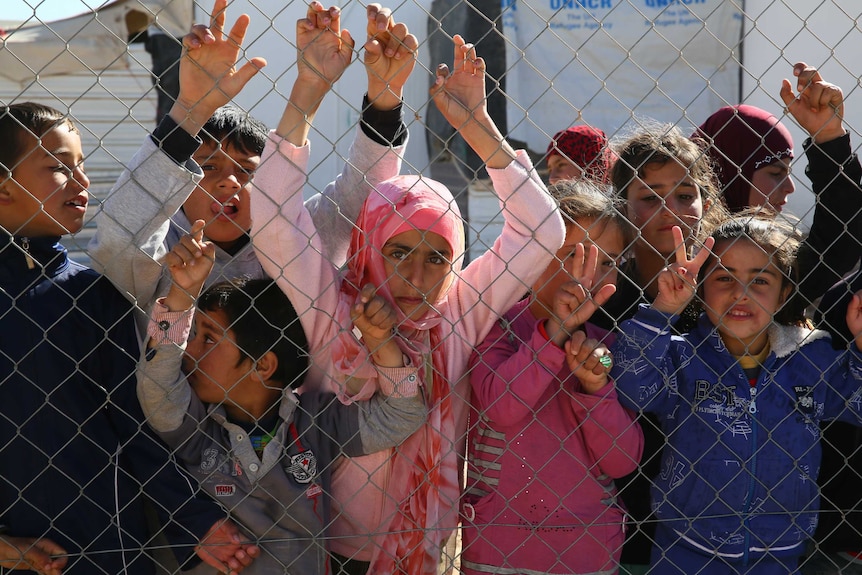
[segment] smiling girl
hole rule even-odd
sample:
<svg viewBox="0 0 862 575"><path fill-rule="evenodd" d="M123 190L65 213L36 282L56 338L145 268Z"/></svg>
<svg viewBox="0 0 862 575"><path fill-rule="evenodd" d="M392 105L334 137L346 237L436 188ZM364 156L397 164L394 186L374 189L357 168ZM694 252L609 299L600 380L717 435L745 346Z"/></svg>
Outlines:
<svg viewBox="0 0 862 575"><path fill-rule="evenodd" d="M820 464L819 422L835 418L862 425L858 410L862 338L851 352L833 350L826 333L796 325L785 304L795 289L797 273L795 256L800 240L792 229L780 223L746 214L723 222L705 243L706 248L690 259L683 244L683 231L676 225L671 231L677 245L676 262L663 270L657 282L658 294L651 305L641 305L634 319L623 322L620 335L612 347L616 364L611 371L624 406L657 414L667 440L651 495L658 522L650 567L657 573L764 574L793 573L817 524L818 494L816 480ZM702 267L700 294L705 309L692 333L675 337L669 328L694 296L697 276ZM847 310L847 320L857 334L862 330L862 299L857 295Z"/></svg>

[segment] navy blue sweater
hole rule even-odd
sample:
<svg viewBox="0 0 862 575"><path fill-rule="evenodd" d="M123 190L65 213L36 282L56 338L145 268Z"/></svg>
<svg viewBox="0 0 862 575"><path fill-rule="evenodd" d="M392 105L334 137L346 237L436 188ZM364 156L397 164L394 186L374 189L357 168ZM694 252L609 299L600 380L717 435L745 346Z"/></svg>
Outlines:
<svg viewBox="0 0 862 575"><path fill-rule="evenodd" d="M136 396L135 371L139 350L131 306L107 280L95 272L70 260L56 237L23 240L0 233L0 521L9 536L50 538L70 553L66 575L78 573L153 573L153 566L141 549L149 543L142 505L142 493L153 499L180 562L191 558L196 541L224 514L211 501L196 498L191 483L172 462L166 447L148 431Z"/></svg>

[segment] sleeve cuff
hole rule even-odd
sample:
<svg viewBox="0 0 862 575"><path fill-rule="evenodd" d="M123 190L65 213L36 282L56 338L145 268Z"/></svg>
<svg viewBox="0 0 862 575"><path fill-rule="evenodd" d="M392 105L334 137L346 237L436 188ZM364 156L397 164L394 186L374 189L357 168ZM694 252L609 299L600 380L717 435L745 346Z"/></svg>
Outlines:
<svg viewBox="0 0 862 575"><path fill-rule="evenodd" d="M192 156L202 143L202 140L197 136L193 136L179 127L177 123L167 114L160 122L150 137L157 146L175 162L179 165L184 165Z"/></svg>
<svg viewBox="0 0 862 575"><path fill-rule="evenodd" d="M193 309L171 312L160 300L153 304L150 320L147 327L147 334L158 346L172 343L179 346L185 345L189 337L194 313Z"/></svg>
<svg viewBox="0 0 862 575"><path fill-rule="evenodd" d="M393 398L408 398L417 395L420 384L420 380L417 367L408 366L406 367L394 368L378 367L380 392L383 394Z"/></svg>
<svg viewBox="0 0 862 575"><path fill-rule="evenodd" d="M380 145L396 147L403 145L407 135L407 130L402 120L403 103L391 110L380 110L375 108L366 93L363 99L361 120L360 125L363 132L369 138Z"/></svg>

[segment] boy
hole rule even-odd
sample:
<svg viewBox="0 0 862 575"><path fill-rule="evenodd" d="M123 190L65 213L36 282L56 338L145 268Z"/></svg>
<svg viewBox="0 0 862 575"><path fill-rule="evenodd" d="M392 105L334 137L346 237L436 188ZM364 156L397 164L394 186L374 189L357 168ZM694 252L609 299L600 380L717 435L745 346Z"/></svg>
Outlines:
<svg viewBox="0 0 862 575"><path fill-rule="evenodd" d="M391 368L379 367L382 392L367 401L343 406L332 393L293 392L303 380L308 366L308 346L302 326L291 303L274 281L238 279L214 284L195 302L212 266L213 245L202 241L203 221L198 221L164 259L174 281L167 296L156 301L148 329L149 348L139 363L138 392L149 423L173 450L190 474L246 528L260 544L262 553L248 573L329 573L324 536L329 523L329 496L334 463L341 455L356 456L394 447L418 429L427 416L416 367L404 367L402 352L392 337L383 343L400 358ZM397 317L374 308L358 326L391 334ZM188 337L194 320L194 336Z"/></svg>
<svg viewBox="0 0 862 575"><path fill-rule="evenodd" d="M96 235L88 246L94 265L132 297L142 311L149 309L157 297L165 295L171 280L159 261L198 218L207 222L206 239L216 244L215 269L209 282L241 276L259 278L265 276L251 247L248 233L251 225L248 190L267 137L265 128L233 107L218 109L238 93L253 72L248 66L262 67L266 62L255 58L241 70L224 72L225 62L235 63L239 48L229 40L214 40L211 31L197 25L185 40L189 56L180 62L181 90L176 105L143 144L105 202ZM340 264L344 261L350 230L372 185L398 174L407 137L406 128L401 121L401 96L413 59L401 59L389 12L373 3L367 8L369 43L372 36L394 54L388 57L383 50L377 58L365 57L369 85L360 126L341 177L308 202L319 228L330 231L323 241L328 256ZM325 11L319 2L313 2L297 38L299 75L288 107L300 100L307 112L307 130L321 101L350 62L354 42L347 31L339 32L340 12L336 7ZM223 14L227 2L218 0L212 13ZM202 126L204 140L197 138Z"/></svg>
<svg viewBox="0 0 862 575"><path fill-rule="evenodd" d="M139 350L131 307L104 277L68 259L59 237L82 229L88 197L81 142L76 126L59 111L30 102L0 108L0 311L0 456L0 567L32 570L47 574L103 573L152 574L153 566L144 551L149 541L141 496L144 492L155 504L180 563L185 565L200 540L219 545L196 551L201 560L221 571L242 570L258 552L255 546L241 546L235 525L224 522L225 513L206 499L196 499L187 478L180 473L159 440L140 427L144 418L134 390L135 359Z"/></svg>

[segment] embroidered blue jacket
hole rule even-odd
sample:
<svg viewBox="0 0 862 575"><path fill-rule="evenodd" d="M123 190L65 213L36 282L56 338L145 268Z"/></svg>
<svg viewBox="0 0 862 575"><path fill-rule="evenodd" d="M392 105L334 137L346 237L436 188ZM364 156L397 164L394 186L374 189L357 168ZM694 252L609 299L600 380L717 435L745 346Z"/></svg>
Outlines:
<svg viewBox="0 0 862 575"><path fill-rule="evenodd" d="M676 531L685 543L702 553L720 555L729 561L749 562L752 556L769 552L775 556L799 555L816 527L819 496L816 482L821 458L819 422L836 418L862 425L860 387L862 380L862 353L833 350L826 332L794 327L773 325L769 330L771 351L754 386L704 314L695 329L685 336L672 336L667 328L675 319L642 304L634 318L621 323L621 332L612 348L615 365L612 371L622 405L658 414L667 442L662 454L661 471L652 489L652 505L661 524Z"/></svg>

